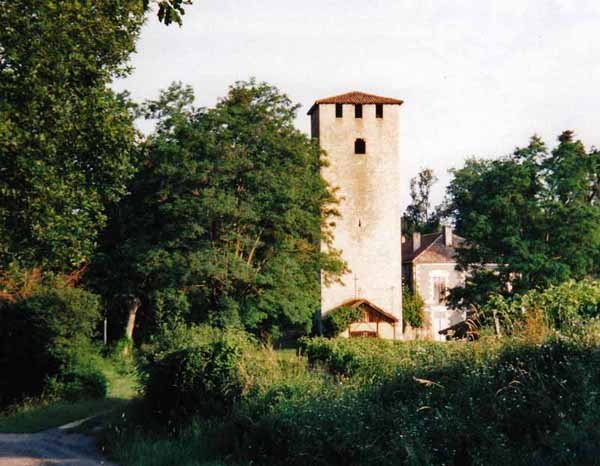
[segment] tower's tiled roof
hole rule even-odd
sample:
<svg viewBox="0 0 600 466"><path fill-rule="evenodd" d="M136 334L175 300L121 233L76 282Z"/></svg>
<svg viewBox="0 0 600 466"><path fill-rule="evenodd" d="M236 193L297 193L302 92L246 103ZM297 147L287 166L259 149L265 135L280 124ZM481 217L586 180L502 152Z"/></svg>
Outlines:
<svg viewBox="0 0 600 466"><path fill-rule="evenodd" d="M316 100L314 104L308 112L310 114L317 105L324 104L377 104L400 105L404 104L402 100L393 98L380 96L357 91L350 92L334 96L324 98Z"/></svg>

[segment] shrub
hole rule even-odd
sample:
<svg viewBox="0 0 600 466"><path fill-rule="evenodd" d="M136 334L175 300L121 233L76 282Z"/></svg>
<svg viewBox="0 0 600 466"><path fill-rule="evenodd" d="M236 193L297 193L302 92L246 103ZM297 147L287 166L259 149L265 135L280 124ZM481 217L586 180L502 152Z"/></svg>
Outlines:
<svg viewBox="0 0 600 466"><path fill-rule="evenodd" d="M597 400L600 383L600 320L591 320L566 332L533 342L518 338L482 338L476 342L437 343L420 341L394 342L371 339L303 339L303 350L313 364L321 363L328 371L307 370L304 358L294 358L291 352L279 353L254 347L250 353L253 364L247 362L248 354L242 354L242 370L248 370L255 379L227 415L197 422L177 435L158 439L162 447L170 444L174 452L192 445L204 445L206 458L221 457L234 464L307 465L341 464L372 466L412 464L530 465L596 464L600 416ZM131 427L122 434L119 446L137 458L137 446L131 446L131 437L145 435L143 430ZM150 433L143 440L149 451L157 444L157 435ZM164 454L158 464L171 464L173 459Z"/></svg>
<svg viewBox="0 0 600 466"><path fill-rule="evenodd" d="M324 338L305 338L301 340L301 349L311 365L321 364L331 373L347 377L353 377L358 376L371 381L387 379L399 371L417 368L427 369L467 357L473 352L492 351L494 342L487 342L483 345L477 345L465 346L456 342L451 342L444 344L427 341L410 341L406 342L367 338L339 339L332 340Z"/></svg>
<svg viewBox="0 0 600 466"><path fill-rule="evenodd" d="M435 464L596 464L594 447L600 437L595 431L593 417L598 423L597 387L600 382L600 341L596 324L590 336L588 329L581 329L585 337L553 337L540 344L531 344L520 339L450 344L416 342L388 343L369 340L304 340L307 350L335 365L344 360L342 367L349 379L336 379L337 390L330 389L309 399L291 398L291 402L275 404L266 415L236 420L238 428L229 435L243 441L234 448L240 459L261 464L284 465L354 464L360 465ZM395 366L376 385L363 377L377 358ZM285 397L294 390L286 387Z"/></svg>
<svg viewBox="0 0 600 466"><path fill-rule="evenodd" d="M91 340L100 317L98 296L81 289L71 288L59 283L49 285L37 285L28 296L12 302L5 301L0 303L0 374L18 374L18 376L0 377L0 406L16 401L25 396L37 396L43 392L48 379L59 375L62 370L67 368L75 355L93 354L95 350L92 345Z"/></svg>
<svg viewBox="0 0 600 466"><path fill-rule="evenodd" d="M424 324L424 309L425 305L424 301L418 292L419 291L412 291L403 286L403 297L402 314L404 322L410 324L411 327L418 328Z"/></svg>
<svg viewBox="0 0 600 466"><path fill-rule="evenodd" d="M243 383L239 368L241 353L239 345L223 336L220 340L209 342L205 344L193 344L162 354L145 368L146 376L143 380L145 398L153 412L159 417L174 421L186 421L197 415L202 416L210 416L228 413L242 395Z"/></svg>
<svg viewBox="0 0 600 466"><path fill-rule="evenodd" d="M570 280L559 285L554 285L542 291L533 290L522 297L521 304L526 312L538 309L542 309L553 327L560 328L591 317L600 316L600 280L585 279L580 281Z"/></svg>
<svg viewBox="0 0 600 466"><path fill-rule="evenodd" d="M75 366L64 370L56 377L50 379L48 390L48 394L63 399L71 401L86 399L104 398L107 394L108 386L108 382L106 377L101 370L93 366Z"/></svg>
<svg viewBox="0 0 600 466"><path fill-rule="evenodd" d="M363 316L363 311L357 307L351 307L344 306L331 310L324 318L324 332L327 337L335 337L347 329L351 323L361 320Z"/></svg>
<svg viewBox="0 0 600 466"><path fill-rule="evenodd" d="M500 295L493 295L482 309L480 318L483 323L491 323L495 316L509 334L516 329L526 327L541 314L549 327L556 329L565 329L573 326L592 317L600 316L600 280L585 279L580 281L570 280L558 285L553 285L543 290L532 290L522 295L510 298L506 298Z"/></svg>

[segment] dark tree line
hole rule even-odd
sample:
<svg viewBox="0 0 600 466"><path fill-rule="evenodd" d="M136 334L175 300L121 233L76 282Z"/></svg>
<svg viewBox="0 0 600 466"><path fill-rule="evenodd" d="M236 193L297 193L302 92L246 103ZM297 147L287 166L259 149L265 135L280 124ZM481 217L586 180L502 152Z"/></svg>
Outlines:
<svg viewBox="0 0 600 466"><path fill-rule="evenodd" d="M469 159L464 167L453 171L453 178L447 190L447 214L454 220L457 232L469 241L469 246L458 250L459 267L473 272L465 287L457 289L451 295L454 305L482 304L492 292L508 294L522 293L535 288L542 288L568 280L600 276L600 151L593 149L587 150L582 142L576 139L572 131L565 131L559 137L557 146L550 151L541 139L534 136L527 147L516 149L511 155L494 160ZM486 264L495 264L491 270Z"/></svg>
<svg viewBox="0 0 600 466"><path fill-rule="evenodd" d="M414 231L425 233L437 231L441 220L454 224L457 233L467 240L467 245L457 250L458 269L469 272L466 285L452 290L450 300L453 306L482 306L493 292L508 296L524 293L532 289L540 289L572 279L600 276L600 151L594 148L587 150L582 142L576 139L572 131L565 131L558 137L558 145L551 151L538 136L532 137L527 147L516 149L511 155L494 159L470 158L462 168L451 170L453 177L446 191L446 198L442 204L433 208L430 201L431 188L437 179L431 169L425 169L411 180L410 191L412 200L403 216L403 233L410 234Z"/></svg>

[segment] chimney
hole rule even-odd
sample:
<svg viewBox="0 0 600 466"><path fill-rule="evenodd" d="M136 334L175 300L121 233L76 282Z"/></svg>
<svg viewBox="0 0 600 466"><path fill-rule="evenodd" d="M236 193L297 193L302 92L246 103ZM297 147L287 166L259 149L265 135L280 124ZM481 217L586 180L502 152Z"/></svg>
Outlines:
<svg viewBox="0 0 600 466"><path fill-rule="evenodd" d="M443 227L443 229L444 243L446 247L451 247L453 244L453 234L452 227L447 225Z"/></svg>
<svg viewBox="0 0 600 466"><path fill-rule="evenodd" d="M421 246L421 234L418 232L414 232L412 236L412 238L413 252L418 250Z"/></svg>

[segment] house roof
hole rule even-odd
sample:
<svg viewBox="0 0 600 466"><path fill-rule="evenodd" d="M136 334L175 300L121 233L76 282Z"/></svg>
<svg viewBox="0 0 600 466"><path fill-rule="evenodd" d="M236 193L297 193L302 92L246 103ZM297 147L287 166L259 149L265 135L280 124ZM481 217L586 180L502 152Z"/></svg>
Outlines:
<svg viewBox="0 0 600 466"><path fill-rule="evenodd" d="M398 99L370 94L358 91L352 91L347 93L337 95L319 99L315 101L313 105L308 112L308 115L312 113L316 106L323 104L377 104L400 105L404 104L402 100Z"/></svg>
<svg viewBox="0 0 600 466"><path fill-rule="evenodd" d="M464 238L452 233L452 246L446 246L444 242L444 236L443 232L434 233L421 235L421 244L417 251L413 250L413 237L408 237L402 244L402 261L405 263L409 262L432 263L452 263L456 262L455 256L456 252L456 245L460 246L464 245Z"/></svg>
<svg viewBox="0 0 600 466"><path fill-rule="evenodd" d="M351 307L355 308L363 305L368 307L375 312L379 314L385 318L394 322L398 322L399 318L394 315L390 313L385 311L376 305L366 299L362 298L357 298L345 302L336 308L343 307Z"/></svg>

